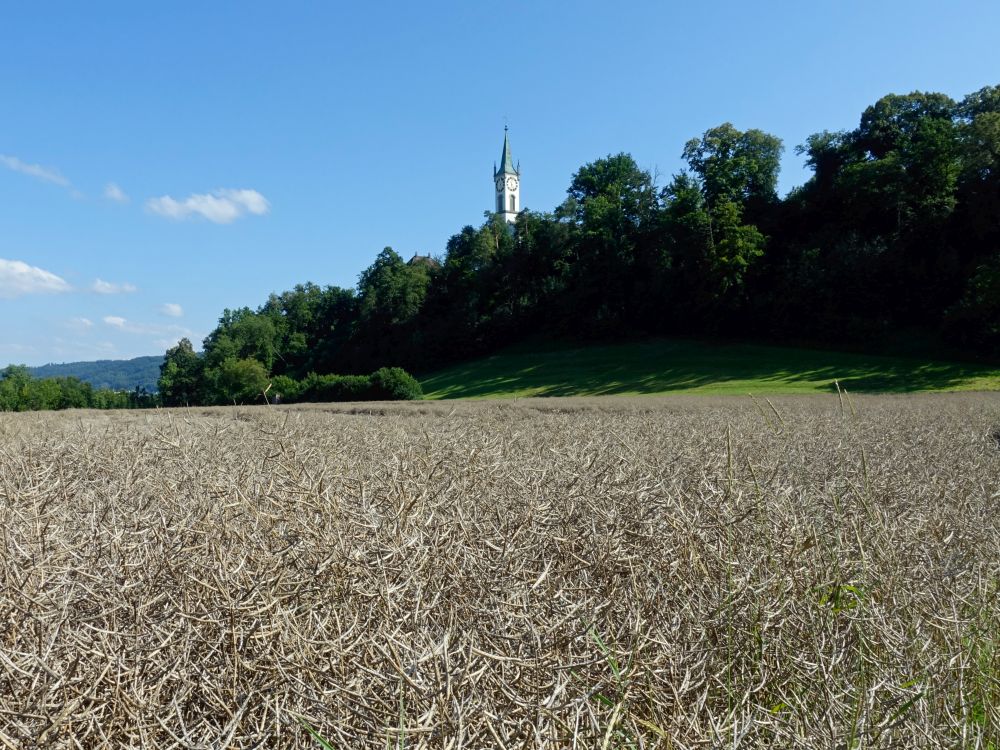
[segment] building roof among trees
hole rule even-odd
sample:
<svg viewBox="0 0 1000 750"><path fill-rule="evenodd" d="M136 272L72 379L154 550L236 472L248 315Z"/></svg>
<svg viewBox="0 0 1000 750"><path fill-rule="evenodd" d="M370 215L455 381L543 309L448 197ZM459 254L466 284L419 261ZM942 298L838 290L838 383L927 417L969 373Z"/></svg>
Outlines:
<svg viewBox="0 0 1000 750"><path fill-rule="evenodd" d="M440 268L440 262L430 255L426 255L414 254L412 258L408 261L408 265L412 266L417 265L425 265L434 268Z"/></svg>

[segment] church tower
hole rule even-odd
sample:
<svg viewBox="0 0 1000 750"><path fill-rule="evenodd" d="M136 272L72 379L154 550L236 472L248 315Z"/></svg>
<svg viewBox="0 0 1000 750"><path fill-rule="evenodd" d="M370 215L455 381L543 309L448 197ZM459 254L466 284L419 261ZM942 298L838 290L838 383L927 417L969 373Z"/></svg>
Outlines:
<svg viewBox="0 0 1000 750"><path fill-rule="evenodd" d="M507 223L514 223L518 213L521 209L519 164L515 167L512 159L506 125L500 170L498 170L495 163L493 173L496 198L495 209Z"/></svg>

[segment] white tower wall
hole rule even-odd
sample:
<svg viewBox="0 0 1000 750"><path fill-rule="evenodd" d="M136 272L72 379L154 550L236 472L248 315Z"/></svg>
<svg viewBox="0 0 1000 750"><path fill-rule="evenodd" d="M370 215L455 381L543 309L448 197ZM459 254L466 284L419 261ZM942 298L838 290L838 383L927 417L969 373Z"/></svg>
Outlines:
<svg viewBox="0 0 1000 750"><path fill-rule="evenodd" d="M504 174L497 174L496 181L502 181L502 188L495 191L495 203L494 210L502 215L503 219L511 223L515 223L517 215L522 209L520 197L520 179L518 175ZM514 181L512 190L510 180Z"/></svg>

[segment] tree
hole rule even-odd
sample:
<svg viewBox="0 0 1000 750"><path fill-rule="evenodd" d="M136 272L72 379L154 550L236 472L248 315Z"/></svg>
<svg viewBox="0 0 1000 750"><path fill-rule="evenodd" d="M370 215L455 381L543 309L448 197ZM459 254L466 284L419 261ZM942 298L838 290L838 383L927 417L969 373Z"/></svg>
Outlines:
<svg viewBox="0 0 1000 750"><path fill-rule="evenodd" d="M966 97L958 107L960 123L958 132L961 164L958 189L959 217L962 239L959 244L968 267L976 267L1000 245L1000 86L985 88Z"/></svg>
<svg viewBox="0 0 1000 750"><path fill-rule="evenodd" d="M300 378L311 371L334 372L341 370L345 348L355 331L358 315L358 300L354 290L332 286L325 288L317 306L314 331L306 337L307 352L295 371L295 375Z"/></svg>
<svg viewBox="0 0 1000 750"><path fill-rule="evenodd" d="M392 248L386 247L371 266L360 275L358 286L357 320L349 344L345 349L344 363L348 372L356 373L387 365L409 365L420 356L420 339L418 317L427 296L432 277L437 271L436 264L425 262L405 262Z"/></svg>
<svg viewBox="0 0 1000 750"><path fill-rule="evenodd" d="M180 406L198 403L204 362L194 351L190 340L183 338L175 346L167 350L161 369L161 373L158 383L158 388L163 404L167 406Z"/></svg>
<svg viewBox="0 0 1000 750"><path fill-rule="evenodd" d="M678 302L700 312L699 324L715 328L743 307L746 301L745 289L748 276L757 261L764 255L767 239L755 222L773 216L778 205L777 180L783 146L781 140L760 130L739 131L727 122L688 142L683 151L690 172L676 176L662 195L665 207L662 231L674 263L673 288ZM818 138L815 146L818 152L821 146Z"/></svg>
<svg viewBox="0 0 1000 750"><path fill-rule="evenodd" d="M262 363L252 358L228 358L220 364L217 382L217 400L221 403L247 403L261 400L269 381L267 372Z"/></svg>
<svg viewBox="0 0 1000 750"><path fill-rule="evenodd" d="M956 182L959 170L954 118L956 103L944 94L914 92L906 95L887 95L865 110L853 139L857 149L865 158L856 159L852 167L854 173L850 182L869 204L894 219L893 230L901 234L926 237L928 232L936 232L954 208ZM878 194L864 187L877 184Z"/></svg>
<svg viewBox="0 0 1000 750"><path fill-rule="evenodd" d="M409 321L418 313L426 295L430 273L425 264L408 264L390 247L386 247L371 265L360 276L358 286L360 301L359 315L363 319L383 325L393 325Z"/></svg>
<svg viewBox="0 0 1000 750"><path fill-rule="evenodd" d="M380 368L370 375L371 391L371 396L376 399L383 400L412 400L422 398L423 394L420 384L412 375L400 368Z"/></svg>
<svg viewBox="0 0 1000 750"><path fill-rule="evenodd" d="M638 167L631 154L619 153L584 165L574 175L568 193L576 209L576 218L584 232L600 234L611 232L618 234L637 229L659 208L651 174Z"/></svg>
<svg viewBox="0 0 1000 750"><path fill-rule="evenodd" d="M568 199L560 211L574 220L575 234L572 239L576 251L570 261L571 274L566 307L576 331L588 327L598 333L608 334L635 319L639 298L636 292L635 264L652 238L659 204L652 176L640 168L629 154L620 153L585 165L575 174L568 190Z"/></svg>
<svg viewBox="0 0 1000 750"><path fill-rule="evenodd" d="M1000 355L1000 251L995 256L976 269L961 300L948 314L949 329L962 343L993 355Z"/></svg>
<svg viewBox="0 0 1000 750"><path fill-rule="evenodd" d="M711 212L713 234L708 267L714 281L716 293L723 296L741 288L747 272L754 260L763 255L766 240L763 234L755 226L742 223L742 207L734 202L727 201L718 203Z"/></svg>
<svg viewBox="0 0 1000 750"><path fill-rule="evenodd" d="M971 121L980 115L990 113L1000 113L1000 85L987 86L966 96L958 106L956 110L957 115L965 121Z"/></svg>
<svg viewBox="0 0 1000 750"><path fill-rule="evenodd" d="M24 411L32 376L26 366L11 365L0 371L0 411Z"/></svg>
<svg viewBox="0 0 1000 750"><path fill-rule="evenodd" d="M853 135L846 131L831 132L825 131L807 136L806 143L795 147L796 154L806 156L805 164L813 170L813 181L829 187L847 163L858 160Z"/></svg>
<svg viewBox="0 0 1000 750"><path fill-rule="evenodd" d="M488 223L479 229L467 226L448 240L444 262L434 290L432 303L437 314L445 319L447 334L455 343L468 347L472 345L483 319L489 317L489 276L497 256L500 241L506 241L507 229L503 229L503 237L494 233ZM506 226L504 219L499 221Z"/></svg>
<svg viewBox="0 0 1000 750"><path fill-rule="evenodd" d="M699 182L689 174L676 175L664 193L665 211L665 228L671 253L676 263L676 282L674 286L681 305L700 312L704 324L713 324L713 316L739 306L746 276L752 263L764 254L765 237L755 226L742 222L742 206L732 201L717 201L713 206L709 203Z"/></svg>
<svg viewBox="0 0 1000 750"><path fill-rule="evenodd" d="M221 362L228 358L252 358L262 363L268 371L274 364L280 350L280 334L273 318L264 312L256 312L247 307L234 310L225 309L217 327L204 341L206 367L218 367Z"/></svg>
<svg viewBox="0 0 1000 750"><path fill-rule="evenodd" d="M53 408L61 409L76 408L89 408L93 402L93 389L91 385L73 377L59 377L52 379L59 388L59 395L57 403Z"/></svg>
<svg viewBox="0 0 1000 750"><path fill-rule="evenodd" d="M263 316L271 322L276 332L276 350L270 370L276 374L286 374L294 378L301 378L311 371L328 371L336 369L338 357L344 345L352 334L357 313L357 303L354 290L330 286L323 288L308 281L280 294L271 294L266 303L257 310L257 315Z"/></svg>
<svg viewBox="0 0 1000 750"><path fill-rule="evenodd" d="M564 294L570 277L573 248L571 224L552 214L523 211L518 217L512 244L503 247L494 271L495 285L505 292L510 315L509 323L512 329L551 327L560 296Z"/></svg>
<svg viewBox="0 0 1000 750"><path fill-rule="evenodd" d="M851 301L855 313L872 321L883 319L897 326L929 326L960 294L969 269L968 246L959 227L970 224L972 191L968 191L964 217L955 217L963 194L960 186L963 158L954 100L940 93L917 92L903 95L889 94L864 110L858 128L848 133L816 133L799 149L815 172L812 178L786 201L786 216L793 220L783 222L781 241L787 253L816 253L816 267L835 271L833 276L847 287L829 291ZM805 267L794 258L781 258L785 270ZM826 305L836 319L835 305ZM775 282L771 288L783 287L783 282ZM850 326L860 332L865 326ZM980 105L969 105L972 113Z"/></svg>
<svg viewBox="0 0 1000 750"><path fill-rule="evenodd" d="M751 217L759 218L760 214L777 201L777 182L783 145L781 139L757 129L740 131L728 122L704 132L700 139L692 139L684 146L683 155L691 170L700 179L706 201L710 207L727 202L737 204L750 212Z"/></svg>
<svg viewBox="0 0 1000 750"><path fill-rule="evenodd" d="M905 95L890 94L883 97L864 111L856 135L858 145L874 159L887 158L892 152L903 149L918 136L921 127L929 120L951 122L955 111L955 101L943 94L916 91Z"/></svg>

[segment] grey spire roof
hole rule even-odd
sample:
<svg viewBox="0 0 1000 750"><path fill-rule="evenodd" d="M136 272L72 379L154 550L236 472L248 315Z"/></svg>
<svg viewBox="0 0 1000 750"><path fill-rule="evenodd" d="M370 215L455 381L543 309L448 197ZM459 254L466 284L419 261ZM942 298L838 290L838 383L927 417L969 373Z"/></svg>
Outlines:
<svg viewBox="0 0 1000 750"><path fill-rule="evenodd" d="M505 130L503 150L501 157L501 169L495 173L498 174L519 174L519 172L514 166L511 153L506 125L504 130Z"/></svg>

